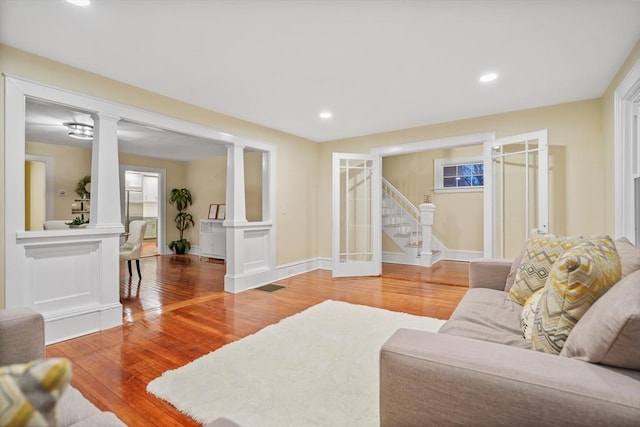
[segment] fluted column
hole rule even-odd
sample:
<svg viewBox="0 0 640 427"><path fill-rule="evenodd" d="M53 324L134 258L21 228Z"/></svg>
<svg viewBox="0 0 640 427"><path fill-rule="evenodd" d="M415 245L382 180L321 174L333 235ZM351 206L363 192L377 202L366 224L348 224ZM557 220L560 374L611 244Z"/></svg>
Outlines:
<svg viewBox="0 0 640 427"><path fill-rule="evenodd" d="M104 228L118 226L122 226L120 203L119 171L117 125L120 117L110 115L102 113L93 113L92 117L94 122L94 134L92 148L91 187L91 199L90 222L87 228Z"/></svg>

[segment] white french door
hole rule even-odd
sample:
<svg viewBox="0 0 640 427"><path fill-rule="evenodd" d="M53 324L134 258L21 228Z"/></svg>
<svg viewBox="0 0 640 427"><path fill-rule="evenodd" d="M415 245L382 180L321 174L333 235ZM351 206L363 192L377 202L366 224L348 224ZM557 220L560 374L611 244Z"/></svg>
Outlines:
<svg viewBox="0 0 640 427"><path fill-rule="evenodd" d="M484 143L484 167L485 171L484 184L484 247L485 257L513 258L518 254L532 229L537 229L543 232L549 232L549 168L547 130L534 132L502 138Z"/></svg>
<svg viewBox="0 0 640 427"><path fill-rule="evenodd" d="M371 155L340 153L333 153L332 189L332 277L369 276L381 275L381 161L379 155Z"/></svg>

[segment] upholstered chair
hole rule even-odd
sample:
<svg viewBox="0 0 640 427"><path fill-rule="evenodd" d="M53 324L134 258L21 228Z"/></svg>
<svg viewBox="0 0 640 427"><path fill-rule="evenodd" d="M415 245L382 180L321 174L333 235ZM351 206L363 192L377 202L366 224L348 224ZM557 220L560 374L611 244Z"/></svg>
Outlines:
<svg viewBox="0 0 640 427"><path fill-rule="evenodd" d="M131 261L135 260L139 278L141 279L140 265L139 261L141 254L146 226L146 221L140 220L135 220L130 222L129 227L129 235L127 241L120 248L120 260L127 260L129 275L132 276Z"/></svg>

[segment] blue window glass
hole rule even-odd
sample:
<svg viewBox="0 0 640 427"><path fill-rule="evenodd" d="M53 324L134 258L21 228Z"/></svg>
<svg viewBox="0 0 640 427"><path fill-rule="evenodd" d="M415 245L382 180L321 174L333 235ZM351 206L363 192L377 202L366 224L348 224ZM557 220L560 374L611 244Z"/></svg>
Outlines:
<svg viewBox="0 0 640 427"><path fill-rule="evenodd" d="M472 187L483 187L484 183L484 167L483 163L470 163L466 164L462 164L446 166L443 165L442 170L443 174L442 181L442 186L445 188Z"/></svg>
<svg viewBox="0 0 640 427"><path fill-rule="evenodd" d="M466 177L460 177L458 181L458 187L466 187L471 186L472 178L473 177L464 176Z"/></svg>
<svg viewBox="0 0 640 427"><path fill-rule="evenodd" d="M458 176L469 176L473 175L473 165L462 165L458 166Z"/></svg>

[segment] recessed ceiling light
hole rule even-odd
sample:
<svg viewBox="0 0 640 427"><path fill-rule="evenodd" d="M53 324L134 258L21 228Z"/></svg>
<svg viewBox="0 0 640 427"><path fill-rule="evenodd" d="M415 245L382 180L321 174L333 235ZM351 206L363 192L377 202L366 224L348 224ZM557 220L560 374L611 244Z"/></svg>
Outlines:
<svg viewBox="0 0 640 427"><path fill-rule="evenodd" d="M334 115L329 111L322 111L321 113L320 111L319 117L322 119L329 119Z"/></svg>
<svg viewBox="0 0 640 427"><path fill-rule="evenodd" d="M483 75L479 78L479 81L483 83L487 83L495 80L498 78L498 74L494 72L490 72L492 73L487 73Z"/></svg>
<svg viewBox="0 0 640 427"><path fill-rule="evenodd" d="M90 4L90 0L68 0L66 1L70 3L79 6L87 6Z"/></svg>

